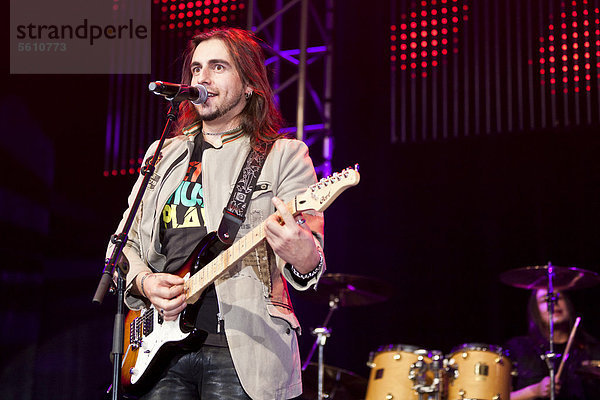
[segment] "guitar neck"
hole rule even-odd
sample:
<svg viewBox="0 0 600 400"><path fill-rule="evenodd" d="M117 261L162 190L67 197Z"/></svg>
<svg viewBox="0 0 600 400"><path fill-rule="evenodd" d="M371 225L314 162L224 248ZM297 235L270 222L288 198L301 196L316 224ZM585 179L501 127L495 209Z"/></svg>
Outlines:
<svg viewBox="0 0 600 400"><path fill-rule="evenodd" d="M187 294L187 302L190 304L194 303L205 289L233 266L240 261L255 248L265 240L265 220L258 225L211 261L201 269L186 282ZM295 198L285 205L292 214L296 214ZM279 216L279 212L273 214Z"/></svg>

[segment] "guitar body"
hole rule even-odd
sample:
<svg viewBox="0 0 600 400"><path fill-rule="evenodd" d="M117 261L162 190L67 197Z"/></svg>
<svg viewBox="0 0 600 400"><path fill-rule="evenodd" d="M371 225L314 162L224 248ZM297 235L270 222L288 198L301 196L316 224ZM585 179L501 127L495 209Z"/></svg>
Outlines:
<svg viewBox="0 0 600 400"><path fill-rule="evenodd" d="M130 311L125 318L124 353L121 375L121 384L126 394L139 394L150 389L173 356L185 351L197 350L206 338L207 332L195 328L196 318L201 302L196 302L188 305L175 321L165 321L157 310L153 306L137 311ZM212 260L223 250L229 246L221 242L215 232L211 232L200 242L176 274L187 280Z"/></svg>

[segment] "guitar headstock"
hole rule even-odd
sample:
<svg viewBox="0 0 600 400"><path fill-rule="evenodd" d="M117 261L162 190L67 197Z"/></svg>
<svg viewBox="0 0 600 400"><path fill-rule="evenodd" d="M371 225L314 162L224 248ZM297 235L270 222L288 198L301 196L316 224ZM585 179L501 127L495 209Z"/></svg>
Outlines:
<svg viewBox="0 0 600 400"><path fill-rule="evenodd" d="M361 179L358 170L358 164L353 168L347 168L338 173L335 173L328 177L322 179L318 182L312 185L303 193L297 196L295 204L296 212L310 210L323 211L345 190L350 187L357 185Z"/></svg>

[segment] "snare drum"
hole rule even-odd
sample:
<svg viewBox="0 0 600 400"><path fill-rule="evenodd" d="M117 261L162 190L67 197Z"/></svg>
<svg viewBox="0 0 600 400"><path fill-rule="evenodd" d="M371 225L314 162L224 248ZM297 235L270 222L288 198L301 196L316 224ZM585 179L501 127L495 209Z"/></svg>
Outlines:
<svg viewBox="0 0 600 400"><path fill-rule="evenodd" d="M370 378L367 387L366 400L370 400L395 399L404 400L419 399L418 394L413 388L419 374L414 365L420 361L426 365L431 363L430 353L426 350L420 349L414 346L397 344L380 347L377 351L370 354L368 366L371 368ZM422 373L426 384L429 385L433 382L433 374L428 370Z"/></svg>
<svg viewBox="0 0 600 400"><path fill-rule="evenodd" d="M505 351L497 346L473 343L466 343L454 349L448 358L448 367L450 375L448 386L448 400L478 399L485 400L509 400L511 385L511 378L512 364Z"/></svg>

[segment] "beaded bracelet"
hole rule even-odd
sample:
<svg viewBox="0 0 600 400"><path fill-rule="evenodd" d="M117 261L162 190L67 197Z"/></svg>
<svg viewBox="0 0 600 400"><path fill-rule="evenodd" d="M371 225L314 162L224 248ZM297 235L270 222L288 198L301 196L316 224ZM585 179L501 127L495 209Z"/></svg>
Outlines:
<svg viewBox="0 0 600 400"><path fill-rule="evenodd" d="M144 280L149 276L153 274L150 272L148 272L142 277L140 285L141 289L141 291L144 297L148 298L148 297L145 292L144 287Z"/></svg>
<svg viewBox="0 0 600 400"><path fill-rule="evenodd" d="M302 280L307 280L317 275L319 271L320 271L322 267L324 262L323 253L320 251L318 251L320 259L318 265L311 271L307 273L303 274L298 271L297 270L294 266L290 264L291 270L294 275L298 278Z"/></svg>

